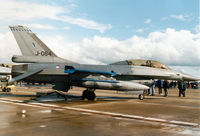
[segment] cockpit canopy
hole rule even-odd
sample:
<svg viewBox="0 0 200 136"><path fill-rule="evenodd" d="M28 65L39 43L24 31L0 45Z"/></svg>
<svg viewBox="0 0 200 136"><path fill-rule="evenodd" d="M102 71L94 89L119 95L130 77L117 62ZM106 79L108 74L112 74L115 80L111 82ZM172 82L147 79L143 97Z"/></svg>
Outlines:
<svg viewBox="0 0 200 136"><path fill-rule="evenodd" d="M136 59L134 60L129 60L121 61L110 64L111 65L127 65L142 66L151 67L155 68L166 69L171 69L169 67L164 64L157 61L151 60Z"/></svg>

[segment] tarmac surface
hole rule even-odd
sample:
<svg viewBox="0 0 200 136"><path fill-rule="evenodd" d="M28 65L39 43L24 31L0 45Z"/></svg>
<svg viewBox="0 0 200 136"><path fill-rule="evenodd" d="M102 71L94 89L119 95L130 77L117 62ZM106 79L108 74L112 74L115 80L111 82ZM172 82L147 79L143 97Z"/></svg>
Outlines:
<svg viewBox="0 0 200 136"><path fill-rule="evenodd" d="M32 136L38 135L43 136L62 136L66 135L73 136L83 135L92 136L100 136L104 135L109 136L131 136L135 135L146 136L155 136L159 135L166 136L170 135L173 136L200 136L200 90L196 89L188 89L186 93L186 97L178 97L178 89L169 89L169 97L163 97L163 95L149 96L145 96L145 100L139 100L138 96L120 92L116 93L115 91L99 90L95 90L98 100L94 102L81 100L81 94L84 89L82 88L72 88L67 95L68 99L66 102L63 98L53 94L33 99L36 95L51 91L52 91L49 86L41 87L41 86L25 87L18 87L10 93L6 93L0 92L0 136L14 136L19 135L23 136L27 135Z"/></svg>

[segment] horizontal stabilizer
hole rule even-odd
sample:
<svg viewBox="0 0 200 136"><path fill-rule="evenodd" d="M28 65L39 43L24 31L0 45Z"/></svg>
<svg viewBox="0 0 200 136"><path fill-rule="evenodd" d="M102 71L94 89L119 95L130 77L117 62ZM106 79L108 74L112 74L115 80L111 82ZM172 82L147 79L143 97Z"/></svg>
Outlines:
<svg viewBox="0 0 200 136"><path fill-rule="evenodd" d="M14 82L28 77L37 73L41 72L43 69L44 68L33 71L27 72L18 76L15 77L11 79L12 80L8 83L13 83Z"/></svg>

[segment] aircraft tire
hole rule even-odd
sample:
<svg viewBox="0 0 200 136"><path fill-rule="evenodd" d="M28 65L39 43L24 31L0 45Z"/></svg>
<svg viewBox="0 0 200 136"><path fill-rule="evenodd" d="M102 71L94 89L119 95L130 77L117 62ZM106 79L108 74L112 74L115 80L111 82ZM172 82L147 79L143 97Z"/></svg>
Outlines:
<svg viewBox="0 0 200 136"><path fill-rule="evenodd" d="M7 88L6 91L9 92L12 90L9 88Z"/></svg>
<svg viewBox="0 0 200 136"><path fill-rule="evenodd" d="M87 99L89 100L93 100L91 101L95 100L96 96L97 95L93 92L89 91Z"/></svg>
<svg viewBox="0 0 200 136"><path fill-rule="evenodd" d="M139 99L142 100L144 99L144 95L143 94L139 94Z"/></svg>
<svg viewBox="0 0 200 136"><path fill-rule="evenodd" d="M5 87L1 90L4 92L6 92L6 88Z"/></svg>
<svg viewBox="0 0 200 136"><path fill-rule="evenodd" d="M89 100L93 100L91 101L95 100L96 96L97 95L93 92L88 90L84 90L82 94L82 98L84 101L85 98Z"/></svg>
<svg viewBox="0 0 200 136"><path fill-rule="evenodd" d="M88 90L84 90L82 94L82 98L83 100L88 97L89 90L88 92Z"/></svg>

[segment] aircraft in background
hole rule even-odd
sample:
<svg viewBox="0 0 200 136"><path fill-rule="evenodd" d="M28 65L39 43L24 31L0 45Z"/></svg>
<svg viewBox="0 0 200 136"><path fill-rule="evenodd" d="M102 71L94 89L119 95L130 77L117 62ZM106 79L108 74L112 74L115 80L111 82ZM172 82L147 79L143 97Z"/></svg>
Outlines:
<svg viewBox="0 0 200 136"><path fill-rule="evenodd" d="M28 63L30 64L13 65L11 75L12 73L12 79L10 83L21 80L28 82L49 83L54 84L53 90L54 89L68 92L67 91L73 86L85 87L87 89L83 91L82 97L90 100L94 100L96 96L94 92L96 88L97 89L105 89L123 91L143 91L149 89L148 84L144 85L146 81L150 81L150 79L156 79L179 80L199 80L193 77L170 69L165 69L146 66L139 65L135 65L129 61L123 61L114 63L107 65L96 65L82 64L76 63L72 61L60 58L41 41L30 29L24 26L10 26L11 31L12 31L15 38L22 53L22 56L18 56L14 55L12 58L12 61L18 63ZM139 80L140 81L146 80L142 84L135 82ZM143 98L142 93L139 97Z"/></svg>
<svg viewBox="0 0 200 136"><path fill-rule="evenodd" d="M12 74L11 73L12 64L7 64L3 63L1 64L0 65L0 77L2 77L3 78ZM1 78L0 79L1 81Z"/></svg>

